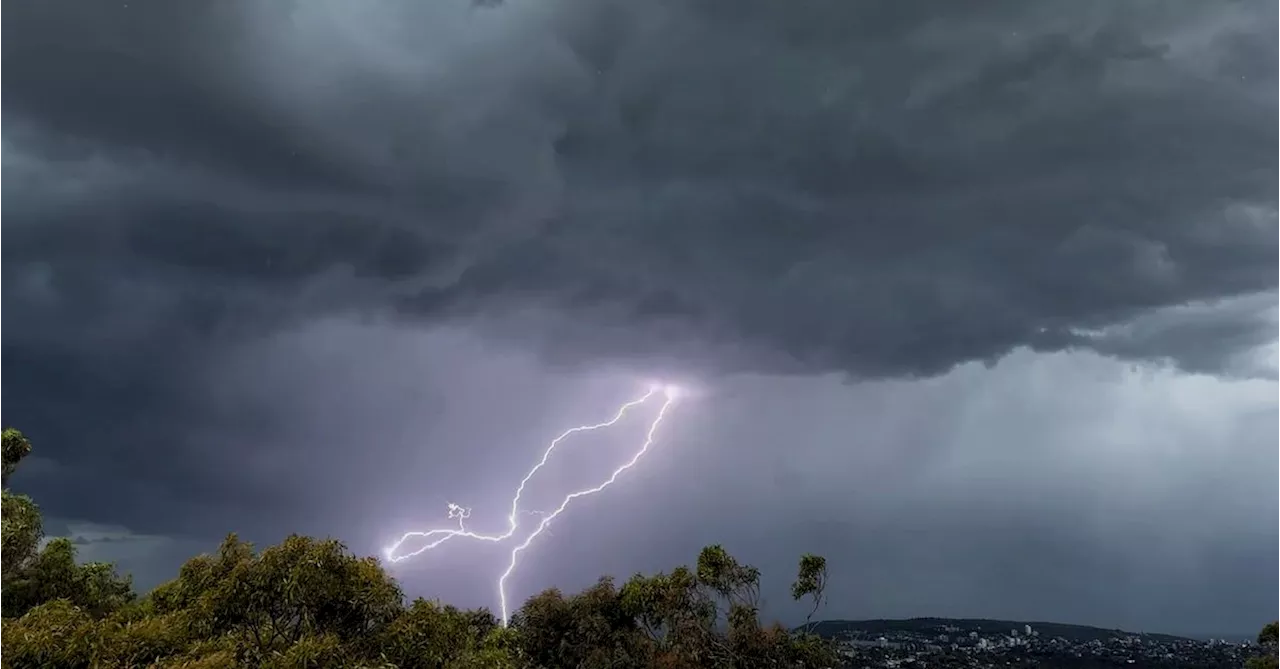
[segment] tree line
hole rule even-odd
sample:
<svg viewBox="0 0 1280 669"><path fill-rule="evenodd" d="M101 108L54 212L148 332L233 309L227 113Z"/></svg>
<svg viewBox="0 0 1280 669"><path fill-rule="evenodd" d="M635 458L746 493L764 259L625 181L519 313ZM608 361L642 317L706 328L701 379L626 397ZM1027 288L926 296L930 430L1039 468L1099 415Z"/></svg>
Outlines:
<svg viewBox="0 0 1280 669"><path fill-rule="evenodd" d="M1261 652L1257 657L1250 658L1247 663L1247 669L1276 669L1280 664L1280 657L1277 653L1280 649L1280 622L1274 621L1263 627L1256 640Z"/></svg>
<svg viewBox="0 0 1280 669"><path fill-rule="evenodd" d="M528 599L504 628L487 609L466 610L421 598L409 601L375 558L355 556L341 542L294 535L262 551L230 534L215 552L189 559L174 578L141 597L110 563L77 563L74 544L66 537L45 541L39 509L29 497L11 494L7 481L32 444L17 430L3 430L3 523L0 574L0 663L5 669L156 668L216 669L242 667L273 669L328 668L431 669L702 669L813 668L837 666L835 647L804 628L798 633L759 618L760 571L739 562L720 546L704 547L694 564L651 575L637 574L619 585L607 576L578 594L549 589ZM823 600L828 569L822 556L803 555L792 590L793 597L811 602L810 619Z"/></svg>

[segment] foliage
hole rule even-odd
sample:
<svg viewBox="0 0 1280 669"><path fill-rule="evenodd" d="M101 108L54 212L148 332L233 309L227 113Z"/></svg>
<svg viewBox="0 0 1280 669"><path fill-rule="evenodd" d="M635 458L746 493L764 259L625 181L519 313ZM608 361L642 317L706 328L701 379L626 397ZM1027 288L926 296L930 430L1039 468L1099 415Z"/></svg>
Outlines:
<svg viewBox="0 0 1280 669"><path fill-rule="evenodd" d="M1280 648L1280 624L1274 621L1264 626L1257 638L1257 642L1262 652L1258 657L1250 658L1246 665L1248 669L1276 669L1280 662L1277 654Z"/></svg>
<svg viewBox="0 0 1280 669"><path fill-rule="evenodd" d="M422 665L436 667L486 667L497 669L514 665L508 663L509 640L498 633L498 621L486 610L466 611L420 598L413 601L383 632L378 644L379 659L397 667L405 667Z"/></svg>
<svg viewBox="0 0 1280 669"><path fill-rule="evenodd" d="M806 554L801 557L797 579L793 584L791 590L793 599L799 600L805 597L812 598L813 606L806 618L805 630L810 632L812 618L824 600L827 572L826 561L824 557L811 554Z"/></svg>
<svg viewBox="0 0 1280 669"><path fill-rule="evenodd" d="M1274 621L1264 626L1257 638L1257 642L1261 647L1269 649L1276 649L1278 644L1278 636L1280 636L1280 624Z"/></svg>
<svg viewBox="0 0 1280 669"><path fill-rule="evenodd" d="M32 448L31 444L20 431L12 428L4 428L0 433L0 454L3 466L3 470L0 479L1 484L7 487L9 477L14 471L20 461L30 454Z"/></svg>
<svg viewBox="0 0 1280 669"><path fill-rule="evenodd" d="M0 573L11 574L31 561L36 554L44 535L41 515L38 508L30 498L24 495L13 495L6 488L2 493L2 520L0 520Z"/></svg>
<svg viewBox="0 0 1280 669"><path fill-rule="evenodd" d="M77 564L75 548L70 540L63 538L50 541L41 548L44 535L39 509L28 497L12 494L6 487L3 491L2 508L3 516L0 520L0 609L6 618L18 617L43 604L61 600L90 616L99 617L123 607L134 599L130 578L118 577L113 566L106 563ZM4 479L6 483L20 461L31 453L31 444L19 431L7 427L2 434Z"/></svg>
<svg viewBox="0 0 1280 669"><path fill-rule="evenodd" d="M4 616L0 663L6 669L40 668L143 667L303 669L310 667L484 669L580 669L822 667L835 665L832 647L814 635L798 635L758 621L760 572L739 562L720 546L705 547L693 568L683 566L651 576L636 574L619 588L609 577L573 596L551 589L530 598L504 629L488 610L464 610L421 598L406 604L399 588L374 559L354 556L340 542L296 536L260 551L230 534L215 552L190 559L174 578L140 600L109 563L76 564L73 543L58 538L39 548L42 536L38 509L26 498L4 493ZM827 572L822 557L804 555L792 594L820 602ZM5 478L31 447L16 431L5 431Z"/></svg>
<svg viewBox="0 0 1280 669"><path fill-rule="evenodd" d="M602 578L593 586L576 595L565 596L557 590L548 590L529 599L513 619L512 628L518 655L528 667L578 666L583 668L644 666L655 650L641 633L635 613L626 606L623 592L619 591L610 578Z"/></svg>
<svg viewBox="0 0 1280 669"><path fill-rule="evenodd" d="M5 573L2 605L6 615L19 616L39 605L56 600L64 600L96 617L115 611L134 599L130 578L117 576L113 564L97 562L77 564L75 560L75 548L69 539L59 538L51 541L33 558L12 573Z"/></svg>
<svg viewBox="0 0 1280 669"><path fill-rule="evenodd" d="M83 610L66 600L55 600L33 608L17 620L4 620L2 633L3 647L0 657L7 667L41 667L69 669L92 666L97 655L95 646L101 641L91 617Z"/></svg>
<svg viewBox="0 0 1280 669"><path fill-rule="evenodd" d="M7 487L8 480L20 461L31 452L31 444L20 432L12 428L5 428L0 435L3 469L2 518L0 522L0 574L11 574L34 557L43 536L42 520L38 508L28 496L11 494Z"/></svg>

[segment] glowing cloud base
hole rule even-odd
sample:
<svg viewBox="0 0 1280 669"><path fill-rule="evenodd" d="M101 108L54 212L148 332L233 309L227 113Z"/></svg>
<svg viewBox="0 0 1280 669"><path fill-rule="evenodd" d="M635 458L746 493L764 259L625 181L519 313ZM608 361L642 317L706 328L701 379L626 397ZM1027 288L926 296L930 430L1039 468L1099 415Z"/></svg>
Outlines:
<svg viewBox="0 0 1280 669"><path fill-rule="evenodd" d="M519 528L521 513L541 515L541 520L527 537L512 548L507 568L498 579L497 586L501 610L501 620L505 627L509 621L509 608L505 589L507 581L519 563L520 554L576 499L602 491L617 480L620 475L635 465L646 453L654 441L656 432L676 398L681 394L680 388L672 385L653 384L643 396L620 406L612 418L606 422L570 428L549 443L538 463L525 474L514 494L508 516L507 530L497 534L481 534L467 530L466 523L470 516L470 509L453 503L448 504L448 519L457 521L457 527L407 532L383 551L389 562L400 562L429 551L456 537L496 543L512 538ZM570 492L555 509L548 513L520 510L520 500L526 486L536 473L545 465L558 445L574 434L608 428L618 423L632 409L648 402L655 396L662 396L663 403L648 428L644 442L628 461L614 470L605 481L596 486ZM424 542L415 551L401 552L402 546L411 539Z"/></svg>

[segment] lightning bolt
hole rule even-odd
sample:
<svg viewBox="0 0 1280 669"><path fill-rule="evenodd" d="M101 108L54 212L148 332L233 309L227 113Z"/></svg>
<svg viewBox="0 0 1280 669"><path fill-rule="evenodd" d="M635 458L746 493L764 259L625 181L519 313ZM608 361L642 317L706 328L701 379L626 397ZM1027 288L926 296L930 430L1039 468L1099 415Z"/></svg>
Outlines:
<svg viewBox="0 0 1280 669"><path fill-rule="evenodd" d="M519 516L523 514L542 516L536 528L520 543L512 548L508 565L497 582L502 624L506 626L509 622L509 611L506 593L506 583L518 565L520 555L576 499L600 492L612 484L626 471L632 468L648 452L654 441L656 432L679 394L679 389L674 386L652 386L644 395L621 405L609 421L570 428L551 441L544 450L541 459L526 473L514 493L507 519L507 531L495 534L480 534L467 529L466 522L470 517L471 509L451 502L447 504L449 520L457 520L457 527L405 532L399 539L384 550L385 557L392 563L403 561L433 549L453 538L460 537L494 543L510 539L520 527ZM645 403L656 394L661 394L664 400L656 416L650 424L643 444L626 463L615 469L605 481L596 486L575 491L566 495L558 507L549 512L522 510L518 507L526 486L538 471L546 465L557 446L574 434L608 428L622 420L629 410ZM428 540L419 549L399 555L399 550L404 543L414 539Z"/></svg>

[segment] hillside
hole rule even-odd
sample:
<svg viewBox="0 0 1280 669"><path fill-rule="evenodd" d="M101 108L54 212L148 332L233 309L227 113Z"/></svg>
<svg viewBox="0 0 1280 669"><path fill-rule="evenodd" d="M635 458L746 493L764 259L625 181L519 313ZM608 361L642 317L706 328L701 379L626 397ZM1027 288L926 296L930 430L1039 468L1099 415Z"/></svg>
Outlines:
<svg viewBox="0 0 1280 669"><path fill-rule="evenodd" d="M1119 637L1140 636L1148 639L1162 641L1179 641L1191 639L1165 634L1137 633L1079 625L1034 621L1018 621L983 619L914 618L898 620L835 620L821 621L815 624L815 632L824 637L862 637L897 632L908 632L918 634L966 634L977 631L980 635L1007 634L1016 629L1021 635L1025 625L1029 625L1042 638L1060 637L1075 642L1102 641Z"/></svg>

